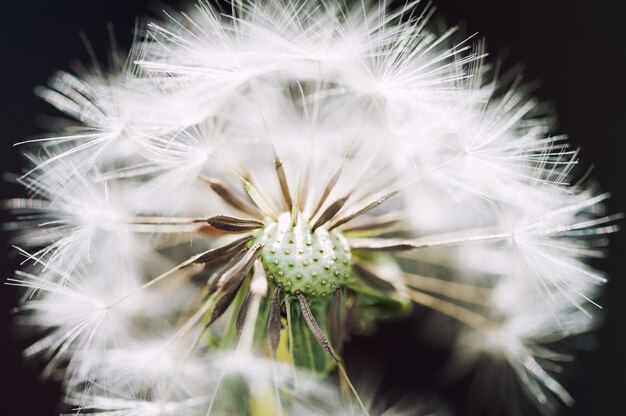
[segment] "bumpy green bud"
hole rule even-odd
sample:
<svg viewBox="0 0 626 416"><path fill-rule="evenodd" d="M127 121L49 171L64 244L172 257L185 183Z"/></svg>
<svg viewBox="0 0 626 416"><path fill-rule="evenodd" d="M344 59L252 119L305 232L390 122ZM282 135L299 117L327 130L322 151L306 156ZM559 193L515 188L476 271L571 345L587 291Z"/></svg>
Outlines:
<svg viewBox="0 0 626 416"><path fill-rule="evenodd" d="M310 298L321 297L328 297L338 289L346 286L352 274L351 252L346 240L341 233L335 230L329 231L322 226L311 232L311 225L301 216L294 227L289 213L282 213L279 217L277 222L269 222L252 243L261 241L264 245L259 255L269 281L282 288L287 293L295 294L299 292Z"/></svg>

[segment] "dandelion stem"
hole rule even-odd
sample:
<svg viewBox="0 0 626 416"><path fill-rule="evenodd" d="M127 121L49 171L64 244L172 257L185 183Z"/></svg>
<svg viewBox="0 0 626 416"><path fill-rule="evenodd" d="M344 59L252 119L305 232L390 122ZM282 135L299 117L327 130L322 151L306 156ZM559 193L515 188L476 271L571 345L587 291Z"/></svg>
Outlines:
<svg viewBox="0 0 626 416"><path fill-rule="evenodd" d="M369 104L366 110L363 118L355 134L342 158L340 164L331 176L322 193L316 205L311 214L312 219L322 207L341 176L342 175L344 166L357 141L374 104L374 99L372 99Z"/></svg>
<svg viewBox="0 0 626 416"><path fill-rule="evenodd" d="M153 279L127 294L107 305L107 310L115 306L125 300L154 285L167 277L184 268L196 263L207 263L212 262L214 255L224 255L224 252L230 253L232 249L241 246L251 238L247 236L232 243L225 246L212 249L206 251L193 256Z"/></svg>
<svg viewBox="0 0 626 416"><path fill-rule="evenodd" d="M426 276L410 273L403 273L402 275L407 285L418 290L441 294L443 296L478 305L485 305L488 297L485 292L489 289L474 285L444 280L439 278Z"/></svg>
<svg viewBox="0 0 626 416"><path fill-rule="evenodd" d="M136 289L114 301L107 305L107 309L110 309L127 299L156 284L165 278L186 267L194 263L200 257L209 252L208 251L196 255L181 263L146 283Z"/></svg>
<svg viewBox="0 0 626 416"><path fill-rule="evenodd" d="M210 416L217 396L218 391L221 387L221 385L225 372L225 368L223 368L220 372L220 374L214 390L211 396L211 397L208 408L207 409L206 416Z"/></svg>
<svg viewBox="0 0 626 416"><path fill-rule="evenodd" d="M429 175L444 167L459 156L455 156L438 166L420 175L419 175L403 184L379 194L380 196L375 197L374 201L369 202L337 219L330 227L332 229L342 225L364 214L377 207L394 196L403 189L408 187L423 179ZM367 195L367 197L371 197L371 195Z"/></svg>
<svg viewBox="0 0 626 416"><path fill-rule="evenodd" d="M202 338L208 329L208 326L204 326L199 332L195 338L188 351L184 356L182 360L178 363L175 374L170 381L166 390L166 394L161 398L161 402L167 401L171 396L174 386L184 367L187 362L197 348ZM168 346L164 349L166 350L172 345L168 343Z"/></svg>
<svg viewBox="0 0 626 416"><path fill-rule="evenodd" d="M271 131L269 126L255 87L251 81L247 81L252 93L253 99L261 118L266 138L270 144L272 149L274 162L274 167L277 178L280 185L281 191L287 210L287 211L291 211L293 206L293 200L290 192L288 183L283 164L279 156L275 145L271 135Z"/></svg>
<svg viewBox="0 0 626 416"><path fill-rule="evenodd" d="M200 309L180 327L168 343L166 349L171 347L177 343L181 339L201 320L204 315L214 308L216 304L217 296L214 294L209 297L204 303Z"/></svg>
<svg viewBox="0 0 626 416"><path fill-rule="evenodd" d="M381 238L353 238L348 240L350 245L351 249L356 250L393 251L406 251L427 248L450 246L467 243L486 241L495 241L510 238L514 235L510 233L500 233L478 236L464 237L430 241L426 240L408 240Z"/></svg>
<svg viewBox="0 0 626 416"><path fill-rule="evenodd" d="M485 330L492 326L495 322L483 316L468 309L458 305L415 290L409 290L408 294L413 301L424 306L442 313L477 330Z"/></svg>
<svg viewBox="0 0 626 416"><path fill-rule="evenodd" d="M137 216L129 219L126 221L130 224L143 225L185 225L190 224L203 223L207 220L205 217L201 218L170 217L151 216Z"/></svg>

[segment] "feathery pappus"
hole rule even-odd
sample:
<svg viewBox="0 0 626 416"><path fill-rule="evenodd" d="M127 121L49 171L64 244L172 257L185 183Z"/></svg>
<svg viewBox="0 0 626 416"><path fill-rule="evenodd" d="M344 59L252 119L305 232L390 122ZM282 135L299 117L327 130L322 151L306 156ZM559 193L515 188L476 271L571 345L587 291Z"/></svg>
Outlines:
<svg viewBox="0 0 626 416"><path fill-rule="evenodd" d="M451 383L471 372L474 387L483 389L488 402L516 403L517 395L533 403L535 411L549 416L574 400L560 382L561 364L574 354L559 347L558 342L593 329L600 307L596 300L607 278L588 261L602 255L621 215L607 215L602 204L609 197L576 175L578 151L569 147L566 137L552 135L554 116L532 96L520 77L501 73L487 58L484 43L432 26L433 9L414 1L394 9L376 1L235 1L226 9L202 0L193 9L141 26L128 55L114 54L108 67L97 64L79 73L59 72L36 93L67 116L52 134L19 143L29 163L19 180L31 197L6 201L16 220L7 225L25 262L8 283L25 288L17 317L40 337L24 353L45 360L44 376L62 380L69 414L132 415L449 415L450 408L424 396L383 407L365 381L353 376L344 362L344 345L351 334L368 334L384 319L406 319L414 308L435 310L454 340L446 371ZM513 382L494 390L504 372Z"/></svg>

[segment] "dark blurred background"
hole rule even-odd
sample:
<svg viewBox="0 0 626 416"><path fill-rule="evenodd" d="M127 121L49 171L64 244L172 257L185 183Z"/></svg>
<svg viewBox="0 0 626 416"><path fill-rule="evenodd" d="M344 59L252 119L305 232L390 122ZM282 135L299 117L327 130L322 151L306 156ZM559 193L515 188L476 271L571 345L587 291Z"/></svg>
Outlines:
<svg viewBox="0 0 626 416"><path fill-rule="evenodd" d="M487 50L493 56L506 58L506 63L524 63L526 79L542 81L536 95L554 104L559 114L558 132L567 132L573 144L582 147L582 164L587 167L594 165L593 175L604 190L614 194L608 205L611 212L626 212L626 160L623 143L626 138L626 1L528 0L524 1L472 0L432 0L447 24L460 24L467 34L478 33L487 39ZM89 58L78 32L84 32L100 58L104 60L109 46L108 23L112 23L120 46L130 44L136 16L157 16L165 6L152 0L32 0L3 2L1 10L0 39L2 57L0 83L0 127L0 172L18 172L22 168L18 150L12 147L13 143L43 131L38 116L53 113L50 107L34 96L33 87L44 84L55 69L69 69L77 61L88 62ZM584 339L588 351L581 352L565 383L576 400L575 407L563 411L563 415L624 415L626 399L626 287L624 275L625 237L617 234L612 240L612 257L596 264L613 277L600 301L608 315L605 323L595 334L595 340ZM58 414L59 385L38 381L37 365L23 363L20 353L25 341L16 339L9 327L11 318L8 312L16 303L18 294L12 287L2 286L0 292L0 415L45 416ZM385 324L374 339L359 339L347 348L348 362L367 353L378 354L382 384L391 381L406 387L394 388L398 397L428 388L434 363L446 357L444 352L434 353L415 323ZM2 279L10 278L17 263L9 244L2 242ZM447 389L442 397L454 400L461 410L469 397L458 390ZM1 199L20 194L20 189L3 180ZM176 9L192 3L171 0L166 4ZM475 414L466 410L459 415Z"/></svg>

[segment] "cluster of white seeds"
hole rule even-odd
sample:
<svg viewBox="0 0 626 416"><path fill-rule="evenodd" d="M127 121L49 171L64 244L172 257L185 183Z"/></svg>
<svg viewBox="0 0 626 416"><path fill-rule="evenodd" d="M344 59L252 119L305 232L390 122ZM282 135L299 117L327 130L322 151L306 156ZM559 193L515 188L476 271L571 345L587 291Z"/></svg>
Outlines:
<svg viewBox="0 0 626 416"><path fill-rule="evenodd" d="M21 318L41 336L25 353L46 360L44 376L63 378L67 401L80 411L108 415L337 414L369 411L342 365L340 342L350 330L371 329L373 318L407 312L405 305L430 308L448 317L432 335L454 340L449 368L467 375L473 367L477 382L491 387L500 383L485 361L507 369L523 387L492 395L485 403L496 405L496 395L507 405L520 390L545 414L573 400L557 379L564 355L551 350L555 342L593 329L604 275L587 264L589 259L602 256L617 217L604 214L605 195L576 177L577 151L569 148L565 137L551 136L553 117L529 95L519 74L499 74L499 66L486 64L483 44L429 28L432 11L413 2L389 11L379 2L363 0L350 7L340 1L234 1L227 13L201 0L194 9L141 28L128 56L113 56L111 67L57 74L36 93L69 117L47 136L20 144L30 163L20 180L32 197L8 203L17 211L15 243L27 261L10 283L26 288ZM357 400L347 399L317 379L279 362L304 363L328 373L336 367Z"/></svg>

